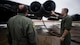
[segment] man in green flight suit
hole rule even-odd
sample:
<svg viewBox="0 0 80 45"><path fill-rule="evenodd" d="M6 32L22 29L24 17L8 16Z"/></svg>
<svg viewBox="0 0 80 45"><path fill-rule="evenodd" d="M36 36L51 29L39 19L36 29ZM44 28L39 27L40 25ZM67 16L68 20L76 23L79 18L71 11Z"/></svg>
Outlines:
<svg viewBox="0 0 80 45"><path fill-rule="evenodd" d="M18 14L17 15L10 18L7 25L9 34L10 35L12 40L10 41L12 41L11 45L38 45L37 37L36 30L34 29L32 20L26 17L26 16L28 13L28 8L27 7L23 5L19 5Z"/></svg>
<svg viewBox="0 0 80 45"><path fill-rule="evenodd" d="M53 11L51 11L52 13L52 15L54 15L58 17L58 18L62 18L61 25L61 31L60 29L61 35L60 39L61 45L70 45L71 41L71 37L70 32L72 24L72 19L69 15L68 17L68 10L69 12L68 8L63 8L61 14L63 15L59 15L57 14Z"/></svg>

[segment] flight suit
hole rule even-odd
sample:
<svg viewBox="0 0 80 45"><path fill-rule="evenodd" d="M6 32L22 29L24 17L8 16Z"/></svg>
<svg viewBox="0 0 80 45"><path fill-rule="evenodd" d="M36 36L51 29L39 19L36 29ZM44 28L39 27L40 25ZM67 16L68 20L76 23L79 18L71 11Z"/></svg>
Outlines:
<svg viewBox="0 0 80 45"><path fill-rule="evenodd" d="M7 26L8 26L8 31L11 36L12 44L13 45L38 45L37 36L37 34L35 33L37 33L33 26L33 24L32 20L24 16L26 15L22 14L19 13L19 14L9 19Z"/></svg>
<svg viewBox="0 0 80 45"><path fill-rule="evenodd" d="M70 45L71 41L71 37L70 32L72 24L72 18L71 17L67 15L68 16L63 17L65 16L59 16L59 18L62 18L61 24L61 28L60 33L61 31L61 37L62 35L63 34L65 29L69 31L69 33L63 38L65 38L63 42L61 42L61 45Z"/></svg>

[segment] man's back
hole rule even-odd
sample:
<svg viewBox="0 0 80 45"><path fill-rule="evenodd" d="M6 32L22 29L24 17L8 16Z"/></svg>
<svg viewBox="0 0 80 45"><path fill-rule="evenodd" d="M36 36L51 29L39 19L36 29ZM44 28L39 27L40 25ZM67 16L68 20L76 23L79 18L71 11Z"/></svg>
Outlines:
<svg viewBox="0 0 80 45"><path fill-rule="evenodd" d="M31 19L30 19L26 17L22 14L19 14L13 17L8 21L8 25L9 33L11 34L12 40L12 45L30 45L30 44L35 42L36 45L36 40L35 31L33 27L33 23L32 23ZM30 41L32 40L33 42ZM33 35L34 35L34 36L33 37ZM33 38L30 38L31 37ZM33 41L33 40L34 40L35 41ZM34 44L33 43L33 45L34 45Z"/></svg>

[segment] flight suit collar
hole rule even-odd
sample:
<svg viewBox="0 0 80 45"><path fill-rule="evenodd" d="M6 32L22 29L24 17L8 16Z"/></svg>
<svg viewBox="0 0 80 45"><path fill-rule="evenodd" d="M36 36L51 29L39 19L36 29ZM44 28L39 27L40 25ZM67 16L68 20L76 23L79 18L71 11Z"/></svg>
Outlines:
<svg viewBox="0 0 80 45"><path fill-rule="evenodd" d="M17 13L17 15L20 15L25 16L25 14L21 13Z"/></svg>

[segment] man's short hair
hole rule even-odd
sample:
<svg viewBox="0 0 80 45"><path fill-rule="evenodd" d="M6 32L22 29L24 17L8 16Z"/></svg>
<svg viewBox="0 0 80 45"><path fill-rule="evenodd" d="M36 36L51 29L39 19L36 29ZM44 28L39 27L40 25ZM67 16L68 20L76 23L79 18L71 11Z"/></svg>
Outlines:
<svg viewBox="0 0 80 45"><path fill-rule="evenodd" d="M69 9L67 8L63 8L66 12L67 14L69 11Z"/></svg>
<svg viewBox="0 0 80 45"><path fill-rule="evenodd" d="M24 12L28 11L28 7L24 5L21 9L18 7L18 13L26 13Z"/></svg>

